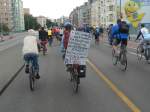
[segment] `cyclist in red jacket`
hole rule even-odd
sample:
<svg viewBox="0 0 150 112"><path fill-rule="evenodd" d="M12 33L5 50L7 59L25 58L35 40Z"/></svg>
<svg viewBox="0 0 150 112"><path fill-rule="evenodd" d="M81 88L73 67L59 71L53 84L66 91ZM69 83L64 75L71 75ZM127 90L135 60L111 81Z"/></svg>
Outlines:
<svg viewBox="0 0 150 112"><path fill-rule="evenodd" d="M68 45L70 34L72 27L72 25L68 23L66 24L65 25L64 36L63 41L64 49L66 50Z"/></svg>

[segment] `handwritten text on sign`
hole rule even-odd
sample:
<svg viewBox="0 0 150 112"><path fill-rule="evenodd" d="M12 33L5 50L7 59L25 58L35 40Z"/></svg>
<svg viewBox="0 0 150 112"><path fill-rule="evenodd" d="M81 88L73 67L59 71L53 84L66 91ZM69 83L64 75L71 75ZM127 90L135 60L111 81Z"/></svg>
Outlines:
<svg viewBox="0 0 150 112"><path fill-rule="evenodd" d="M86 63L87 58L88 54L88 50L90 46L91 37L89 33L82 32L78 31L72 31L70 35L69 41L66 53L65 59L65 63L68 64L78 64L85 65Z"/></svg>

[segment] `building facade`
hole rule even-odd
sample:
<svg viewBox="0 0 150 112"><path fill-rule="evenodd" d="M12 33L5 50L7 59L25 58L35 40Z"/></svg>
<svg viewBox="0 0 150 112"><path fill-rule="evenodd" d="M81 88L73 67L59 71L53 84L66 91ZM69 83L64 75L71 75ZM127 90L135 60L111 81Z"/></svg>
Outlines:
<svg viewBox="0 0 150 112"><path fill-rule="evenodd" d="M11 0L0 0L0 23L3 24L7 25L9 29L11 29L13 25L12 26L13 23L12 18L13 18L12 14L11 5Z"/></svg>
<svg viewBox="0 0 150 112"><path fill-rule="evenodd" d="M73 23L77 24L78 22L78 26L81 26L83 24L89 24L89 25L94 27L99 26L107 27L110 24L112 24L116 22L117 18L117 4L116 6L117 0L88 0L88 3L86 3L83 5L73 10L70 15L71 15L72 19L72 23Z"/></svg>
<svg viewBox="0 0 150 112"><path fill-rule="evenodd" d="M24 14L30 15L28 14L30 14L30 10L31 9L27 8L22 9L24 10Z"/></svg>
<svg viewBox="0 0 150 112"><path fill-rule="evenodd" d="M10 31L21 31L25 29L24 26L24 19L23 6L23 2L20 0L0 0L0 23L6 24L8 27Z"/></svg>
<svg viewBox="0 0 150 112"><path fill-rule="evenodd" d="M69 19L70 19L72 24L77 27L82 27L83 25L87 25L88 24L89 26L90 22L90 13L89 4L90 3L86 2L84 4L79 7L76 7L70 14Z"/></svg>
<svg viewBox="0 0 150 112"><path fill-rule="evenodd" d="M98 27L100 23L100 17L99 19L100 12L99 7L100 5L99 0L95 1L91 4L91 26L96 27Z"/></svg>
<svg viewBox="0 0 150 112"><path fill-rule="evenodd" d="M12 31L21 31L25 29L24 24L24 15L23 6L23 2L20 0L12 0L12 10L13 14L12 12L13 20L13 26Z"/></svg>
<svg viewBox="0 0 150 112"><path fill-rule="evenodd" d="M116 11L117 9L116 4L117 4L116 0L100 0L100 17L101 25L104 27L106 27L110 25L111 24L112 24L116 23L117 19L117 15Z"/></svg>
<svg viewBox="0 0 150 112"><path fill-rule="evenodd" d="M46 20L47 18L43 16L39 16L38 18L37 16L37 21L42 27L46 27Z"/></svg>

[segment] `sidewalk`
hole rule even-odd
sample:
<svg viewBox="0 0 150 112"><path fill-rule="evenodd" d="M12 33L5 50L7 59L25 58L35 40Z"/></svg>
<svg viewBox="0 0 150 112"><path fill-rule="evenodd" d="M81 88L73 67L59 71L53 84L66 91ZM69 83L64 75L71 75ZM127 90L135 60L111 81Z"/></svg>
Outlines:
<svg viewBox="0 0 150 112"><path fill-rule="evenodd" d="M0 42L1 42L14 38L14 36L13 35L9 35L7 36L0 36Z"/></svg>

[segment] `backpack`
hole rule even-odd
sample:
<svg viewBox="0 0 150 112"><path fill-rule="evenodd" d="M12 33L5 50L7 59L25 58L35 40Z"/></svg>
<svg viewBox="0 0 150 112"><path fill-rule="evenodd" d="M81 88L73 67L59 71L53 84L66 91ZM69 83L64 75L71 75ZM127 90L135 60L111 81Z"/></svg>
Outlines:
<svg viewBox="0 0 150 112"><path fill-rule="evenodd" d="M96 34L97 36L101 33L100 32L99 28L96 28L95 32L95 36Z"/></svg>
<svg viewBox="0 0 150 112"><path fill-rule="evenodd" d="M119 26L119 32L121 33L128 34L129 32L129 27L127 23L125 22L121 22L121 24Z"/></svg>

